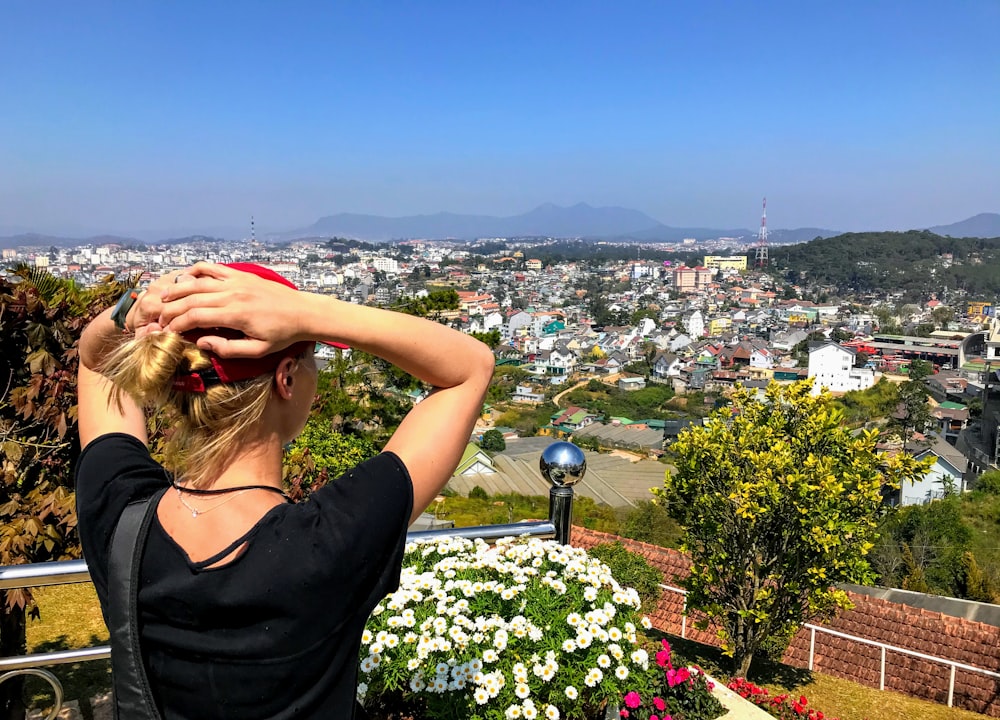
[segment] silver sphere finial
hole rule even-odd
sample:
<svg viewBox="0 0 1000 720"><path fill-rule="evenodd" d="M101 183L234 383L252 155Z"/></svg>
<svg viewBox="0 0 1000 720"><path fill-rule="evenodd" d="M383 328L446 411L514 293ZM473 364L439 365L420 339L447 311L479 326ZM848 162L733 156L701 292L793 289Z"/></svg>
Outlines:
<svg viewBox="0 0 1000 720"><path fill-rule="evenodd" d="M578 447L572 443L564 441L556 441L545 448L541 455L539 463L541 474L554 486L573 486L582 479L586 471L586 458L584 452Z"/></svg>

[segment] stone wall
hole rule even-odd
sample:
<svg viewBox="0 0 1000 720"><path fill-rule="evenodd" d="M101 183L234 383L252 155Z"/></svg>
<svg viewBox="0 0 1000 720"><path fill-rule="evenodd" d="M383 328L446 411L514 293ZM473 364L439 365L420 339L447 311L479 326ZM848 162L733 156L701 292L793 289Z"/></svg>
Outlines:
<svg viewBox="0 0 1000 720"><path fill-rule="evenodd" d="M855 609L842 612L824 626L836 631L997 672L1000 667L1000 628L859 594L849 593ZM815 632L814 667L816 671L879 688L880 648L820 632ZM943 704L947 702L950 674L950 666L887 651L885 688ZM583 548L618 540L664 573L664 584L676 586L689 573L686 555L677 551L574 526L570 543ZM1000 718L1000 679L959 669L955 676L953 705ZM683 595L666 590L650 619L657 629L679 636L682 630ZM808 667L810 631L804 627L793 639L783 657L785 663L798 667ZM689 617L685 634L687 638L711 645L719 644L714 632L693 629L697 616Z"/></svg>

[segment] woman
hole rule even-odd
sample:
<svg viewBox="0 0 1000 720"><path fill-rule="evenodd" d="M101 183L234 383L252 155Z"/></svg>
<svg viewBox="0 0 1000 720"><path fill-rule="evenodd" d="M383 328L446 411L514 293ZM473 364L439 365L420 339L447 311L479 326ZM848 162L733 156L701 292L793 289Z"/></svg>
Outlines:
<svg viewBox="0 0 1000 720"><path fill-rule="evenodd" d="M129 294L90 323L80 340L79 426L83 451L77 467L77 500L82 545L104 610L108 601L107 562L109 541L125 505L163 490L142 558L138 599L142 653L157 707L165 720L201 718L321 719L353 717L358 654L363 623L378 600L397 587L407 526L430 504L454 471L468 440L492 374L493 356L483 343L433 322L300 291L281 276L258 266L201 264L157 279L144 294ZM281 491L283 447L303 429L317 388L314 342L345 344L381 357L437 388L408 414L380 454L314 493L308 503L290 504ZM144 406L160 407L170 419L166 470L148 455Z"/></svg>

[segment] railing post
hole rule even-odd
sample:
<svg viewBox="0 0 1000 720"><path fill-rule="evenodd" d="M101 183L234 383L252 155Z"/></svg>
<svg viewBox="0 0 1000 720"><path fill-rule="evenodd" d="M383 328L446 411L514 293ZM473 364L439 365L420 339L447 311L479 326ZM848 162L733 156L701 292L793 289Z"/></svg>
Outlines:
<svg viewBox="0 0 1000 720"><path fill-rule="evenodd" d="M686 611L687 607L686 598L686 593L683 597L682 618L682 622L681 635L682 639L686 639L686 622L687 616Z"/></svg>
<svg viewBox="0 0 1000 720"><path fill-rule="evenodd" d="M885 674L886 652L886 648L883 644L880 648L881 652L880 665L880 690L885 690Z"/></svg>
<svg viewBox="0 0 1000 720"><path fill-rule="evenodd" d="M952 664L951 667L948 696L947 706L952 708L953 704L954 689L956 674L956 665Z"/></svg>
<svg viewBox="0 0 1000 720"><path fill-rule="evenodd" d="M811 672L814 668L814 655L815 641L816 631L814 627L810 627L810 642L809 651L808 668Z"/></svg>
<svg viewBox="0 0 1000 720"><path fill-rule="evenodd" d="M550 496L549 515L556 531L556 540L561 544L569 544L572 519L572 509L574 494L573 486L582 479L586 471L586 456L580 448L569 442L557 441L546 447L539 460L540 472L551 483Z"/></svg>

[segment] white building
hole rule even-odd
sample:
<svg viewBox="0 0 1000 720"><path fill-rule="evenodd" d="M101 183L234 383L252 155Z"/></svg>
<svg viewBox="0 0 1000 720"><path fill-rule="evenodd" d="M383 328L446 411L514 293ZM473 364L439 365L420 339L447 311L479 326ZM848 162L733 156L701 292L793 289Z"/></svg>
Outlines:
<svg viewBox="0 0 1000 720"><path fill-rule="evenodd" d="M812 395L818 395L824 387L833 392L843 392L866 389L874 385L874 371L869 368L853 368L855 353L831 341L810 348L808 366L808 378L814 380Z"/></svg>
<svg viewBox="0 0 1000 720"><path fill-rule="evenodd" d="M694 338L700 338L705 336L705 320L701 310L695 310L683 318L683 325L688 335Z"/></svg>

